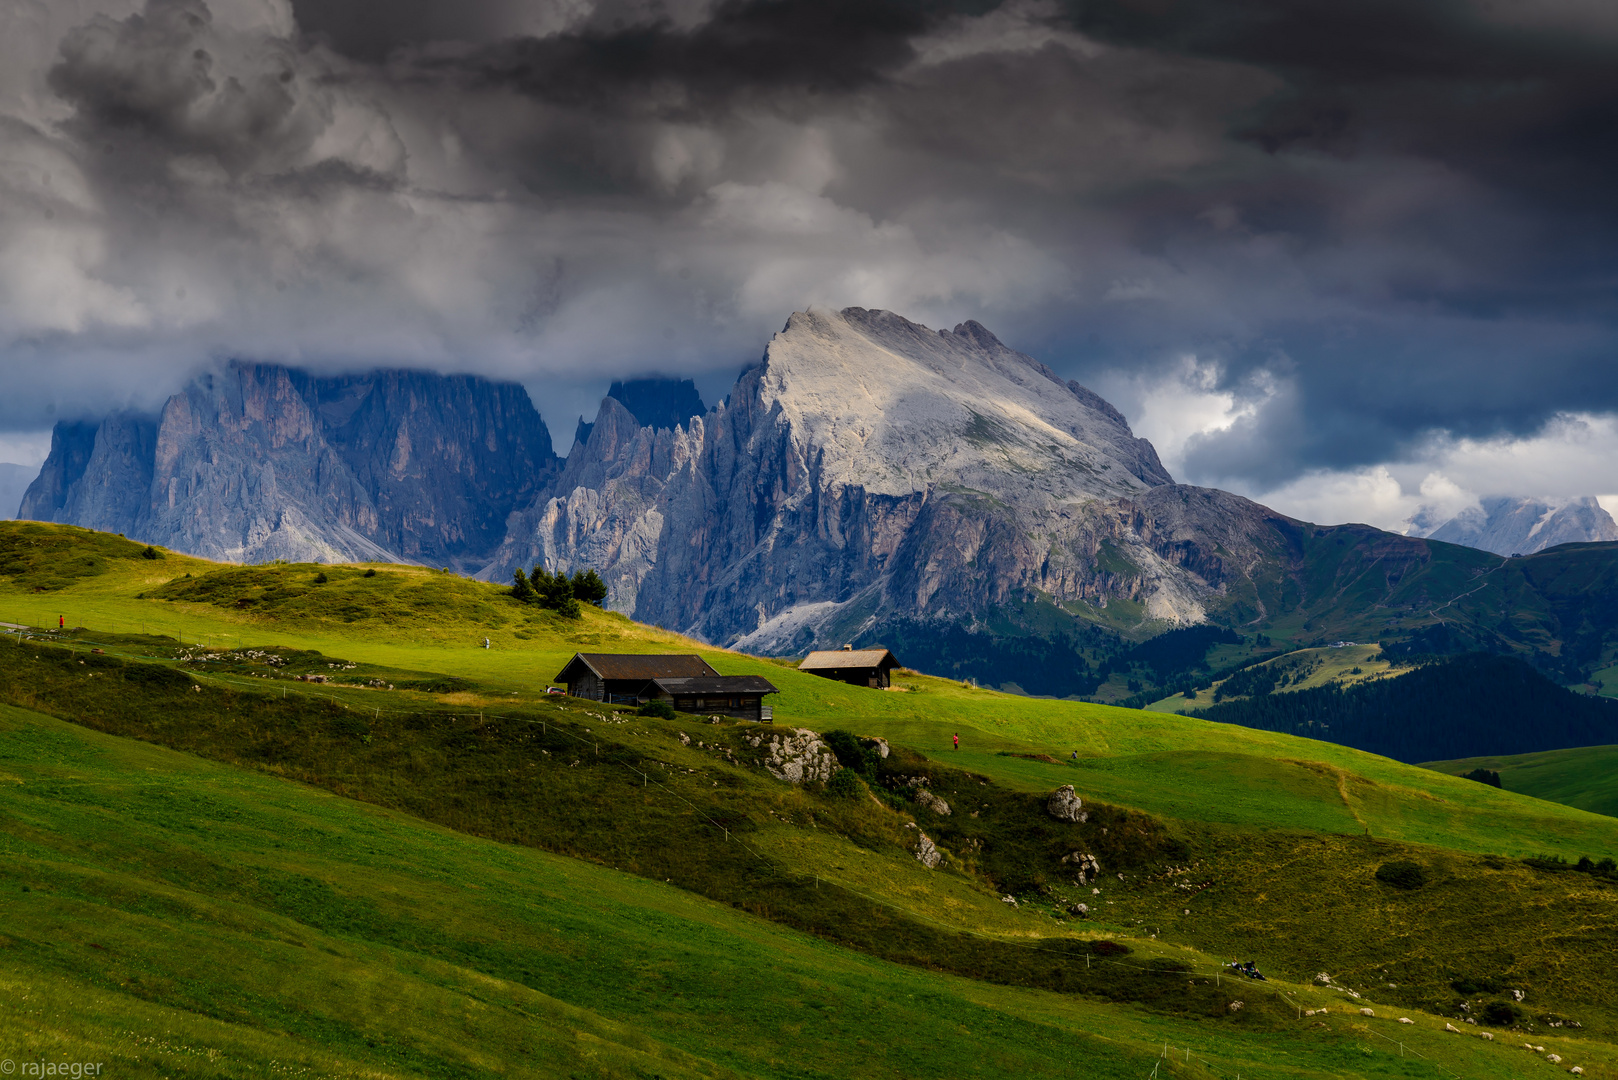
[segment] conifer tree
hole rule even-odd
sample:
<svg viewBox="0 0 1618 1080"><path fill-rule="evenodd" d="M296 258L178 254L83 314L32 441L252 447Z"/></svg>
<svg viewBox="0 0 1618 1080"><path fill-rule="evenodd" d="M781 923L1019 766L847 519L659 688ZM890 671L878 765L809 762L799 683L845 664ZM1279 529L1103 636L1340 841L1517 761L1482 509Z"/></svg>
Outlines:
<svg viewBox="0 0 1618 1080"><path fill-rule="evenodd" d="M607 587L594 569L575 573L572 580L572 594L576 600L599 607L608 595Z"/></svg>
<svg viewBox="0 0 1618 1080"><path fill-rule="evenodd" d="M538 598L534 589L523 569L519 567L514 572L514 585L510 594L513 598L525 603L534 603Z"/></svg>

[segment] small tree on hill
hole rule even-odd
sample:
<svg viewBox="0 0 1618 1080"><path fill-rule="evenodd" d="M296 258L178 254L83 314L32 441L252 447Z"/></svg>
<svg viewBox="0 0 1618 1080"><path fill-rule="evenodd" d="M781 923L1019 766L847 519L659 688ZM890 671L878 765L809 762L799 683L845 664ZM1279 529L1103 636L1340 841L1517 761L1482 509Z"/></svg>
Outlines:
<svg viewBox="0 0 1618 1080"><path fill-rule="evenodd" d="M572 594L576 600L599 607L608 595L608 589L595 570L589 570L575 573L572 580Z"/></svg>
<svg viewBox="0 0 1618 1080"><path fill-rule="evenodd" d="M534 603L538 598L526 572L520 567L514 571L514 584L510 594L514 599L524 603Z"/></svg>

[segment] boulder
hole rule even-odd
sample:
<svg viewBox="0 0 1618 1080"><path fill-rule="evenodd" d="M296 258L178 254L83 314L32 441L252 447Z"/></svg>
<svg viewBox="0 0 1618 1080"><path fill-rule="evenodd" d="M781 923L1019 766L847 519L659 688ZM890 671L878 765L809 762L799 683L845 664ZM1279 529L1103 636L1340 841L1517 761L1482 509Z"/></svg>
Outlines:
<svg viewBox="0 0 1618 1080"><path fill-rule="evenodd" d="M1082 801L1072 785L1064 785L1052 793L1047 802L1047 812L1058 820L1075 823L1079 823L1087 820L1087 814L1082 811Z"/></svg>
<svg viewBox="0 0 1618 1080"><path fill-rule="evenodd" d="M952 813L949 804L926 788L917 788L916 795L916 801L924 808L940 816L948 816Z"/></svg>
<svg viewBox="0 0 1618 1080"><path fill-rule="evenodd" d="M1233 1013L1239 1011L1244 1008L1245 1002L1237 1000L1232 1002L1227 1006L1228 1010Z"/></svg>
<svg viewBox="0 0 1618 1080"><path fill-rule="evenodd" d="M1359 1011L1362 1016L1374 1017L1374 1010L1370 1008L1362 1008Z"/></svg>
<svg viewBox="0 0 1618 1080"><path fill-rule="evenodd" d="M935 869L941 860L942 854L932 840L918 830L917 837L917 844L913 852L917 860L929 869Z"/></svg>

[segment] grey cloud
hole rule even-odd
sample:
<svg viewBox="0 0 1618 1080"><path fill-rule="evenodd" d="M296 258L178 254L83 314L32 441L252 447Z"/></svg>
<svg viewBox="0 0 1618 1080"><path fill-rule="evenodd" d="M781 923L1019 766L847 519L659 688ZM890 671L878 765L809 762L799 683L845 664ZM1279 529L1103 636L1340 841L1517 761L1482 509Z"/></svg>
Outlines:
<svg viewBox="0 0 1618 1080"><path fill-rule="evenodd" d="M1618 235L1618 37L1570 30L1568 19L1506 20L1493 4L1432 0L1326 5L1300 0L1216 0L1207 4L1032 0L975 4L778 0L534 4L505 0L296 0L284 18L242 19L230 0L150 0L135 14L113 8L34 48L50 108L0 97L0 200L0 355L9 391L0 424L37 428L45 402L85 409L147 392L212 357L247 356L334 368L411 363L518 378L572 412L614 377L662 369L720 382L757 353L788 311L814 303L892 308L935 325L975 318L1072 378L1130 389L1173 377L1186 354L1217 363L1225 390L1246 395L1262 373L1280 387L1231 428L1193 440L1189 477L1270 486L1304 470L1387 460L1439 430L1478 437L1533 431L1561 410L1616 410ZM561 442L572 423L541 405Z"/></svg>

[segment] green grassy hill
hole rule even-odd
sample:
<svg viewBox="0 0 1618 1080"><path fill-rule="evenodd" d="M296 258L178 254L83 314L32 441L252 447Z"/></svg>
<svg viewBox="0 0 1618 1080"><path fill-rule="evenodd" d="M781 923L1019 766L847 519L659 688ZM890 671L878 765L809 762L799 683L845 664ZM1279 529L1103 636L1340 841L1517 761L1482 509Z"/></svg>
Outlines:
<svg viewBox="0 0 1618 1080"><path fill-rule="evenodd" d="M1507 790L1601 814L1618 817L1618 746L1593 746L1508 756L1480 757L1426 763L1423 767L1458 776L1479 768L1498 772Z"/></svg>
<svg viewBox="0 0 1618 1080"><path fill-rule="evenodd" d="M1188 713L1218 701L1252 697L1252 688L1241 685L1257 672L1275 678L1266 680L1266 693L1283 693L1334 685L1348 685L1396 675L1401 671L1383 656L1380 644L1357 644L1296 650L1251 666L1224 678L1206 680L1201 687L1157 700L1146 706L1150 711Z"/></svg>
<svg viewBox="0 0 1618 1080"><path fill-rule="evenodd" d="M0 982L29 989L0 1012L0 1041L42 1054L83 1041L141 1073L389 1075L1146 1075L1165 1041L1191 1056L1156 1066L1171 1075L1316 1076L1514 1076L1550 1065L1507 1044L1528 1037L1596 1076L1618 1077L1618 997L1601 959L1618 948L1618 883L1528 866L1523 856L1618 854L1618 820L1323 743L1163 714L1016 697L910 675L891 693L843 686L588 609L577 622L519 605L497 589L414 567L221 567L54 525L0 529L21 556L0 564L0 620L70 630L0 645L0 839L20 921L0 929ZM759 767L758 725L634 717L541 692L569 654L577 650L702 651L722 672L767 674L780 688L776 724L886 737L896 748L855 799L776 780ZM1517 1034L1500 1025L1495 1044L1442 1031L1507 993L1527 988ZM1075 784L1093 820L1063 827L1042 812L1046 794ZM1100 854L1104 877L1080 889L1060 856L1076 848ZM1256 958L1275 982L1228 985L1218 961ZM1403 860L1423 866L1427 883L1406 891L1377 879L1378 868ZM916 862L913 822L946 853L938 871ZM914 800L917 776L955 809L943 818ZM316 688L291 677L312 670L336 681ZM1311 985L1320 970L1357 993ZM1398 1039L1428 1057L1398 1057Z"/></svg>

